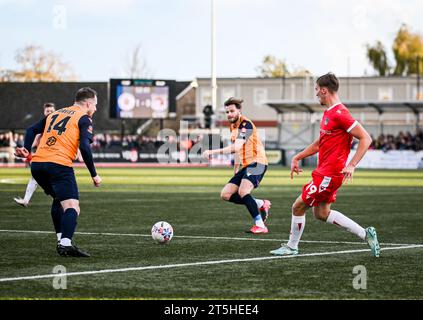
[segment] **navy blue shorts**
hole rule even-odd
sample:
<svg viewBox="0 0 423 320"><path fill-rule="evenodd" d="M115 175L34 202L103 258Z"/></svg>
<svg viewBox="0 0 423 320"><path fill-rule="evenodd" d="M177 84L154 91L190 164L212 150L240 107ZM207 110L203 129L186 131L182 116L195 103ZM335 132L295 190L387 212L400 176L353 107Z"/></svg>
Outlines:
<svg viewBox="0 0 423 320"><path fill-rule="evenodd" d="M265 165L258 163L253 163L238 171L230 180L229 183L236 184L234 185L240 186L242 179L246 179L250 181L254 186L254 189L258 187L265 174L267 170L267 165Z"/></svg>
<svg viewBox="0 0 423 320"><path fill-rule="evenodd" d="M31 172L33 177L42 188L47 195L51 195L54 199L58 199L60 201L71 199L79 199L78 189L73 168L49 162L31 162Z"/></svg>

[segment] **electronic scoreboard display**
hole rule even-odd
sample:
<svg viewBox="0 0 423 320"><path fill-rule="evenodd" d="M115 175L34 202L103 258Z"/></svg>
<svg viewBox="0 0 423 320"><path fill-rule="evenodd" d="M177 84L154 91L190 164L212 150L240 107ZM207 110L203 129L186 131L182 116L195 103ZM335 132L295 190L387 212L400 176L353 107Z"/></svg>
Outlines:
<svg viewBox="0 0 423 320"><path fill-rule="evenodd" d="M176 98L174 92L175 80L130 79L111 79L109 88L110 92L110 114L111 118L124 119L164 119L168 118L170 113L174 113L176 108Z"/></svg>

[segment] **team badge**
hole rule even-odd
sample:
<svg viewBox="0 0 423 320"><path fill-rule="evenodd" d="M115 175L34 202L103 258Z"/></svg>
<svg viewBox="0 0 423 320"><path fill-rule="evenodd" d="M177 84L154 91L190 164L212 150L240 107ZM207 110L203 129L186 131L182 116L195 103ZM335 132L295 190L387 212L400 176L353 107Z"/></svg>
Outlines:
<svg viewBox="0 0 423 320"><path fill-rule="evenodd" d="M325 118L324 123L326 126L328 124L329 120L329 118Z"/></svg>
<svg viewBox="0 0 423 320"><path fill-rule="evenodd" d="M93 132L93 127L91 126L89 126L87 130L88 132L92 134Z"/></svg>
<svg viewBox="0 0 423 320"><path fill-rule="evenodd" d="M46 142L47 145L49 146L53 146L57 141L57 139L53 136L51 137L49 137Z"/></svg>

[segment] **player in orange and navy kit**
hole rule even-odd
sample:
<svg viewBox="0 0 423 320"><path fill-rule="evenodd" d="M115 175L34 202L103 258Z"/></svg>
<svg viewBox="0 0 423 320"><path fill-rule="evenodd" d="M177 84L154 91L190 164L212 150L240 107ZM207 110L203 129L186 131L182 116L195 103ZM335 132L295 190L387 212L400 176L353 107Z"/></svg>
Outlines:
<svg viewBox="0 0 423 320"><path fill-rule="evenodd" d="M38 186L38 185L34 178L31 176L26 188L24 198L17 197L13 198L16 203L24 207L28 207L30 201L32 197ZM47 117L51 112L52 114L55 110L56 112L55 104L50 102L43 104L43 109L44 117ZM32 147L32 151L36 150L37 147L41 138L41 134L38 134L35 138Z"/></svg>
<svg viewBox="0 0 423 320"><path fill-rule="evenodd" d="M298 245L305 226L305 212L312 207L314 216L318 219L342 228L354 234L363 240L367 241L373 255L377 258L381 252L375 228L369 227L365 229L342 213L331 209L331 204L336 201L336 193L344 181L351 181L355 168L367 151L372 141L371 137L367 132L351 115L349 111L341 102L338 96L339 81L333 73L329 73L318 78L316 84L316 94L321 105L326 107L321 121L319 138L305 149L293 157L291 165L291 180L294 173L298 174L303 171L299 166L299 161L309 156L319 153L317 169L312 172L312 181L304 186L301 194L292 206L291 232L288 243L283 245L279 248L269 253L276 255L298 255ZM358 146L355 154L350 161L346 164L350 152L353 136L359 140Z"/></svg>
<svg viewBox="0 0 423 320"><path fill-rule="evenodd" d="M268 233L268 229L264 223L268 217L271 204L269 200L256 199L251 196L251 192L258 187L267 169L268 163L265 153L265 149L258 135L257 130L253 122L241 114L242 100L234 98L230 98L224 103L228 121L232 124L230 125L232 145L221 149L208 150L203 153L203 157L207 159L212 155L217 154L224 154L235 153L235 174L221 191L221 199L237 204L245 205L253 219L254 223L249 232L256 234Z"/></svg>
<svg viewBox="0 0 423 320"><path fill-rule="evenodd" d="M91 175L93 182L96 187L100 186L101 180L96 171L90 147L93 137L92 116L96 110L97 100L97 94L92 88L81 88L76 94L74 105L54 112L27 129L24 147L16 148L16 156L31 158L29 151L36 135L43 133L36 152L32 155L31 170L32 176L48 195L53 197L51 212L56 233L58 238L57 251L61 256L89 257L90 255L74 245L72 239L76 228L77 218L80 212L78 188L72 166L79 148L83 159Z"/></svg>

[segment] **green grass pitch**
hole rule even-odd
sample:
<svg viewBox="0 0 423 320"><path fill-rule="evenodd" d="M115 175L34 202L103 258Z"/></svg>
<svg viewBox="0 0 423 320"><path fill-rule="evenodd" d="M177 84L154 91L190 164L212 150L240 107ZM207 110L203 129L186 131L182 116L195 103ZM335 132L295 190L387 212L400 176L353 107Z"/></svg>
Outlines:
<svg viewBox="0 0 423 320"><path fill-rule="evenodd" d="M381 258L372 257L366 244L347 232L316 220L308 213L299 256L287 258L272 257L269 253L287 239L290 227L291 205L300 192L302 185L310 180L310 170L290 181L288 170L275 167L270 167L259 189L252 194L256 197L270 199L272 203L271 215L268 221L269 235L254 235L245 233L251 226L251 219L245 207L223 202L219 199L221 189L232 175L232 170L207 168L197 169L98 169L104 184L99 188L93 188L87 169L76 169L80 192L81 210L75 240L76 244L91 253L92 257L85 259L59 257L55 250L56 243L50 216L51 200L38 188L28 209L13 203L12 197L23 195L29 175L28 169L0 168L0 299L17 298L39 298L208 299L423 299L423 171L375 171L357 170L352 184L344 185L338 193L337 203L332 206L364 226L373 225L377 230L382 249ZM175 235L169 245L158 245L149 237L152 224L161 220L169 221L174 228ZM55 289L53 284L59 282L52 270L57 265L63 265L69 274L66 278L66 289ZM355 266L365 266L366 276L359 281L366 288L354 289L353 280L360 274L352 273Z"/></svg>

